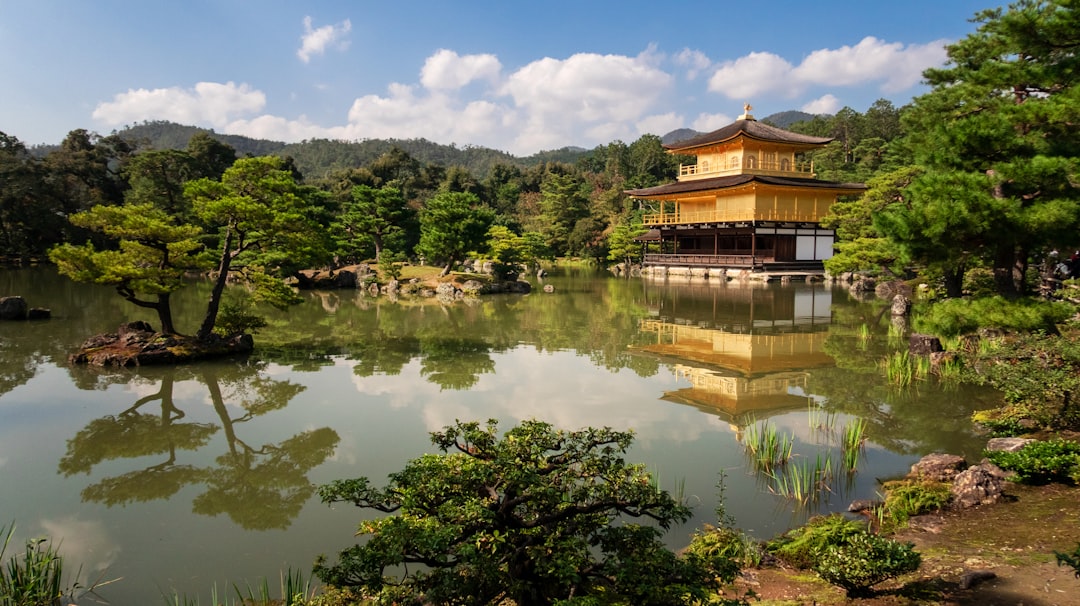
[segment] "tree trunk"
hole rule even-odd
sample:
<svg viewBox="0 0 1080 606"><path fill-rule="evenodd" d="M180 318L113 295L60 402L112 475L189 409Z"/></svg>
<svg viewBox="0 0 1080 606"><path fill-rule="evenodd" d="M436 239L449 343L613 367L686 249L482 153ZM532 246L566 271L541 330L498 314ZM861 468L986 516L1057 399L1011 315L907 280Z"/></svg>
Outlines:
<svg viewBox="0 0 1080 606"><path fill-rule="evenodd" d="M213 287L202 324L196 336L198 340L205 341L213 331L220 306L220 301L227 281L232 259L231 244L233 236L231 230L227 230L219 264L217 277Z"/></svg>
<svg viewBox="0 0 1080 606"><path fill-rule="evenodd" d="M962 297L963 280L964 276L964 269L960 267L945 269L943 272L944 283L946 291L946 296L950 298L958 298Z"/></svg>
<svg viewBox="0 0 1080 606"><path fill-rule="evenodd" d="M1013 271L1017 256L1014 246L1010 243L1001 243L996 247L993 270L995 286L995 290L1000 294L1006 297L1011 298L1016 296L1018 291L1014 280Z"/></svg>
<svg viewBox="0 0 1080 606"><path fill-rule="evenodd" d="M157 304L155 307L161 327L161 332L165 334L177 334L173 322L171 312L170 293L159 294Z"/></svg>

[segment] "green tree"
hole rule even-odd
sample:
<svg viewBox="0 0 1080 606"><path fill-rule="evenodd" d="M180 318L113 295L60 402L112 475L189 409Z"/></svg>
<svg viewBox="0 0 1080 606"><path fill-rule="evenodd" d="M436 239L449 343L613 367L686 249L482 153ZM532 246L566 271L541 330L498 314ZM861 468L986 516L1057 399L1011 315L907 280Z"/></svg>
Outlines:
<svg viewBox="0 0 1080 606"><path fill-rule="evenodd" d="M196 226L178 223L166 212L150 204L130 204L121 206L100 205L69 217L73 224L105 235L117 243L116 249L97 250L92 243L77 245L66 243L50 249L49 256L61 273L76 281L113 286L123 298L137 306L152 309L157 313L162 333L176 334L172 317L171 294L185 285L186 273L204 271L209 268L208 260L202 253L203 247L197 238L203 232Z"/></svg>
<svg viewBox="0 0 1080 606"><path fill-rule="evenodd" d="M578 222L589 216L589 199L585 193L582 179L576 174L566 174L552 171L545 174L541 187L541 207L543 222L543 230L549 246L559 254L566 254L569 249L571 236Z"/></svg>
<svg viewBox="0 0 1080 606"><path fill-rule="evenodd" d="M237 159L236 150L231 146L216 139L206 132L201 131L194 134L190 139L186 150L193 164L193 176L198 177L203 177L218 181L224 173Z"/></svg>
<svg viewBox="0 0 1080 606"><path fill-rule="evenodd" d="M52 245L58 242L63 233L64 221L60 212L60 203L47 185L42 164L29 153L24 144L15 137L0 132L0 224L0 256L11 256L17 258L28 258L43 254Z"/></svg>
<svg viewBox="0 0 1080 606"><path fill-rule="evenodd" d="M1021 0L1004 9L985 10L976 15L977 31L948 48L949 66L924 72L932 91L916 99L911 110L904 113L904 125L913 161L927 169L909 188L911 204L889 210L890 219L881 224L887 235L910 249L917 261L941 264L960 274L972 264L961 258L952 263L945 262L938 251L915 241L936 238L932 245L946 247L993 268L997 290L1005 295L1024 294L1026 271L1033 255L1047 248L1075 243L1080 229L1080 191L1078 183L1080 148L1080 108L1077 72L1080 67L1080 7L1073 0Z"/></svg>
<svg viewBox="0 0 1080 606"><path fill-rule="evenodd" d="M626 276L629 277L629 267L636 260L640 262L642 246L635 240L646 232L640 221L640 217L634 219L618 223L608 237L607 243L609 260L624 263L627 269Z"/></svg>
<svg viewBox="0 0 1080 606"><path fill-rule="evenodd" d="M336 223L339 234L340 246L346 254L353 255L373 247L376 261L380 260L383 250L388 246L397 250L406 249L407 235L410 230L415 228L416 214L407 204L400 191L393 187L373 188L366 185L353 186L351 197L343 205L342 211Z"/></svg>
<svg viewBox="0 0 1080 606"><path fill-rule="evenodd" d="M409 462L402 471L390 475L387 488L374 488L366 478L336 481L319 489L324 502L344 502L397 515L361 522L361 534L371 536L365 543L342 550L335 565L320 559L314 570L324 583L361 588L379 603L498 604L508 599L520 606L530 606L601 598L612 603L653 604L688 604L704 599L717 582L700 557L679 558L660 543L661 530L688 519L691 511L655 485L642 466L627 464L623 458L633 435L604 428L562 432L540 421L526 421L498 438L495 420L486 425L459 422L431 435L442 454L428 454ZM630 523L631 517L651 520L656 526Z"/></svg>
<svg viewBox="0 0 1080 606"><path fill-rule="evenodd" d="M487 232L494 221L494 212L487 208L479 206L479 200L475 195L458 192L442 192L433 197L420 213L421 234L417 252L434 262L441 262L445 267L440 275L447 275L455 264L463 259L468 252L478 250L485 245Z"/></svg>
<svg viewBox="0 0 1080 606"><path fill-rule="evenodd" d="M214 231L218 239L217 247L216 275L204 319L196 337L207 339L213 331L225 286L231 274L250 286L257 298L282 307L299 301L294 292L282 279L298 270L325 261L330 250L328 223L321 193L301 186L281 158L266 156L239 160L223 173L220 182L205 178L190 182L185 186L185 195L191 199L196 216Z"/></svg>
<svg viewBox="0 0 1080 606"><path fill-rule="evenodd" d="M859 198L852 200L841 200L832 205L828 214L822 221L823 226L836 229L837 239L836 254L825 262L826 269L834 274L852 271L869 270L879 271L895 276L900 274L903 252L897 244L885 237L875 225L874 218L890 206L906 204L906 189L921 172L919 167L905 167L876 177L868 183L869 189Z"/></svg>

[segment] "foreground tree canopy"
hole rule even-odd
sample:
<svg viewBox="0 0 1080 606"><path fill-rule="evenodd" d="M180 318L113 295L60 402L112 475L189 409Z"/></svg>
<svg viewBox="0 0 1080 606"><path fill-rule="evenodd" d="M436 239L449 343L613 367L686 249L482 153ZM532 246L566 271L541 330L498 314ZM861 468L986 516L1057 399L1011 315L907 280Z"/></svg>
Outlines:
<svg viewBox="0 0 1080 606"><path fill-rule="evenodd" d="M543 422L527 421L498 438L495 420L486 424L459 422L431 435L442 454L428 454L409 462L403 470L390 475L386 488L374 488L366 478L336 481L319 489L325 503L342 502L397 515L361 522L360 533L369 537L365 543L343 550L334 565L320 560L315 571L323 581L336 586L357 587L380 603L497 604L509 598L520 606L565 602L586 604L602 594L610 603L651 604L686 604L705 598L718 581L699 556L678 557L660 543L661 530L689 519L690 510L657 487L642 466L625 463L623 457L633 435L608 429L560 431ZM652 524L643 526L629 520L641 518Z"/></svg>

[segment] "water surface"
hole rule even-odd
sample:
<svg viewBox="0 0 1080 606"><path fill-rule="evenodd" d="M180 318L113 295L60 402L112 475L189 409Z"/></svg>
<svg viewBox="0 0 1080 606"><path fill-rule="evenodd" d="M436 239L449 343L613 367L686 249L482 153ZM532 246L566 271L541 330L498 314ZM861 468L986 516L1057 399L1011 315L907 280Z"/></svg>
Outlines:
<svg viewBox="0 0 1080 606"><path fill-rule="evenodd" d="M67 559L92 577L121 579L100 591L111 603L161 603L163 595L209 596L211 587L254 584L291 566L307 571L317 554L333 555L351 542L358 521L368 513L349 507L328 508L314 495L315 486L335 479L365 475L380 483L409 459L432 450L427 433L459 420L498 419L503 427L533 417L566 429L603 425L637 434L629 459L646 464L664 486L694 505L695 519L666 535L671 547L685 546L690 532L715 519L718 477L724 472L726 511L756 537L770 537L820 511L843 510L852 499L875 497L879 479L902 475L921 454L942 450L977 457L982 442L970 433L970 412L996 404L996 394L924 382L902 391L885 384L877 364L897 344L886 337L888 315L883 302L858 302L824 285L700 285L616 279L585 272L551 276L554 293L494 296L446 305L431 301L372 299L350 291L306 293L306 303L285 312L267 311L271 324L256 336L257 352L246 360L226 360L165 368L106 370L68 367L65 356L85 338L131 319L155 320L106 288L75 284L46 269L0 270L0 296L17 294L54 311L52 321L0 324L0 522L16 521L20 537L47 535L59 542ZM749 465L744 444L748 426L768 423L795 439L795 461L839 459L838 432L857 417L866 420L868 438L855 473L838 473L816 499L804 505L779 495L767 476ZM182 292L176 304L178 329L195 331L207 288L200 284Z"/></svg>

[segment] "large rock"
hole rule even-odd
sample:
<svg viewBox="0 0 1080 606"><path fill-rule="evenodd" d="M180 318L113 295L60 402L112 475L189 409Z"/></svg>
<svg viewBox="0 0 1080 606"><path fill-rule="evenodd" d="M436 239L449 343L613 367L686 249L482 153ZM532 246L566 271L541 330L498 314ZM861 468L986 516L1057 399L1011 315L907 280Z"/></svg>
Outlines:
<svg viewBox="0 0 1080 606"><path fill-rule="evenodd" d="M22 320L26 319L28 311L28 307L26 302L21 296L10 296L0 298L0 320Z"/></svg>
<svg viewBox="0 0 1080 606"><path fill-rule="evenodd" d="M891 308L891 315L895 317L900 316L906 316L910 314L912 306L912 302L910 298L902 294L898 294L893 297Z"/></svg>
<svg viewBox="0 0 1080 606"><path fill-rule="evenodd" d="M241 335L225 338L214 335L204 341L180 335L171 335L154 332L148 323L142 322L132 322L120 326L116 333L98 335L87 340L80 349L69 357L70 363L103 366L133 366L173 364L216 357L248 354L254 349L251 335Z"/></svg>
<svg viewBox="0 0 1080 606"><path fill-rule="evenodd" d="M952 483L953 505L957 508L967 508L994 503L1002 498L1006 473L991 462L984 461L978 465L972 466L957 475Z"/></svg>
<svg viewBox="0 0 1080 606"><path fill-rule="evenodd" d="M916 355L928 355L932 353L944 351L941 343L939 339L931 335L920 334L916 333L909 336L909 353Z"/></svg>
<svg viewBox="0 0 1080 606"><path fill-rule="evenodd" d="M912 466L909 475L922 480L940 482L951 482L961 471L967 463L962 456L939 453L934 453L925 456Z"/></svg>
<svg viewBox="0 0 1080 606"><path fill-rule="evenodd" d="M1002 437L989 439L986 446L986 451L996 451L1015 452L1020 450L1029 444L1035 442L1035 439L1014 437Z"/></svg>

